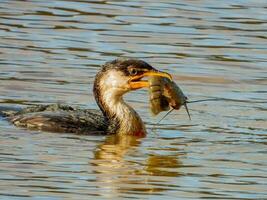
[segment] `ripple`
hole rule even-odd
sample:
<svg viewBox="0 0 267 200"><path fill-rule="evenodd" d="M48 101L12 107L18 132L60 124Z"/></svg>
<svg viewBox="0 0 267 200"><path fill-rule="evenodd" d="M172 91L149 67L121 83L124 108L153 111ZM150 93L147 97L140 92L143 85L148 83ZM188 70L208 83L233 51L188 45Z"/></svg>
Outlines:
<svg viewBox="0 0 267 200"><path fill-rule="evenodd" d="M87 199L91 197L100 199L109 198L114 199L123 198L146 199L162 198L175 199L197 199L201 198L222 199L263 199L266 195L266 120L266 52L266 12L267 8L264 1L205 1L201 2L195 1L178 2L170 0L154 2L142 1L73 1L69 0L55 1L12 1L2 0L0 8L0 82L0 106L20 106L62 102L92 109L96 107L92 94L92 85L95 75L103 63L120 56L136 57L144 59L158 69L172 73L175 80L191 101L207 98L219 98L220 101L189 104L192 121L189 121L183 109L173 112L158 125L157 121L162 117L153 118L149 113L149 109L147 91L141 90L126 96L126 100L137 109L146 123L150 134L141 140L129 138L94 136L83 136L64 134L45 133L14 128L4 118L0 118L0 176L4 183L0 185L2 198ZM12 193L8 192L12 186Z"/></svg>

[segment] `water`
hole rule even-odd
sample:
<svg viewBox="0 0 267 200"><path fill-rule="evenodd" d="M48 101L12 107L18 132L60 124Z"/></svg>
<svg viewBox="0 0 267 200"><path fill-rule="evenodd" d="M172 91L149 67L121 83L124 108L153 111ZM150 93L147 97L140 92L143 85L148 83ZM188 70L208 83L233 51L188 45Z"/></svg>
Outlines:
<svg viewBox="0 0 267 200"><path fill-rule="evenodd" d="M174 112L159 124L155 133L151 129L164 113L155 119L149 112L147 90L140 90L127 95L126 99L140 114L146 123L149 134L146 138L141 139L94 136L82 136L29 131L14 127L3 119L0 120L0 199L7 199L151 199L267 199L267 164L266 160L267 128L267 4L265 0L235 1L159 1L155 3L146 0L140 1L69 1L38 1L1 0L0 7L0 104L18 106L40 103L50 103L61 102L86 108L96 108L92 93L92 83L100 65L119 56L137 57L146 61L158 69L168 71L191 100L206 98L223 98L223 101L207 102L189 105L193 121L189 121L185 111Z"/></svg>

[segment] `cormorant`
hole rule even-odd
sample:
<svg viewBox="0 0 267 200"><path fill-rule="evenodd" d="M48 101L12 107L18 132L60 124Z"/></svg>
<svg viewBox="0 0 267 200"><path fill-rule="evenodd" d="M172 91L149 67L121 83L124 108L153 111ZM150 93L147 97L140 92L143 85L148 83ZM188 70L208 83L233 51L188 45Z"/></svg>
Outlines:
<svg viewBox="0 0 267 200"><path fill-rule="evenodd" d="M136 59L125 59L120 58L104 64L101 69L96 75L93 88L93 93L100 110L81 109L59 104L30 106L19 111L2 111L12 123L17 126L31 129L58 132L63 132L83 134L91 134L95 133L106 134L113 134L143 136L146 134L145 126L137 112L123 100L123 95L127 92L145 87L148 87L148 80L142 80L143 77L152 76L159 76L171 79L171 77L168 73L160 72L144 61Z"/></svg>

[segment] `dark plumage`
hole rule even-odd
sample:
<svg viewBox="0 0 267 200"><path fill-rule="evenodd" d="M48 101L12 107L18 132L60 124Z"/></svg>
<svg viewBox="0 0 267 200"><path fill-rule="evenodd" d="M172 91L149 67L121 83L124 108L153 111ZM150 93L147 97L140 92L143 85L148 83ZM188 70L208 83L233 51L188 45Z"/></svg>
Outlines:
<svg viewBox="0 0 267 200"><path fill-rule="evenodd" d="M11 122L17 126L31 129L55 132L64 132L80 134L104 134L104 131L108 129L108 124L101 111L99 110L74 108L70 106L58 104L53 104L49 105L38 105L29 107L21 110L8 116Z"/></svg>

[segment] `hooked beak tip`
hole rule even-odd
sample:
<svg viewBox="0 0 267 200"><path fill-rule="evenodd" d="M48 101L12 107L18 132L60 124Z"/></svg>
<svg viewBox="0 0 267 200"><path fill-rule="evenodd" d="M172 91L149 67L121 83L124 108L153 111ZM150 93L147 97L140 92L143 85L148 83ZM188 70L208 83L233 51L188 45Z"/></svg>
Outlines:
<svg viewBox="0 0 267 200"><path fill-rule="evenodd" d="M170 80L172 80L172 77L169 73L160 71L158 70L154 70L150 71L146 72L145 71L144 76L158 76L168 78Z"/></svg>

